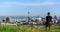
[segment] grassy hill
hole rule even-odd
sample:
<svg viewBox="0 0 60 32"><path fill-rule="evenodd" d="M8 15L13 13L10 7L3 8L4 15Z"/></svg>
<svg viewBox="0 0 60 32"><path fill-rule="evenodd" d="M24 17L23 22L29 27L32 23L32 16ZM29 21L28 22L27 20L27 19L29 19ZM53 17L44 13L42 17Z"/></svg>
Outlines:
<svg viewBox="0 0 60 32"><path fill-rule="evenodd" d="M44 26L33 26L35 27L27 26L16 26L18 27L14 26L10 26L4 25L6 26L0 26L0 32L46 32L46 30ZM60 32L60 27L58 26L51 26L51 30L48 32Z"/></svg>

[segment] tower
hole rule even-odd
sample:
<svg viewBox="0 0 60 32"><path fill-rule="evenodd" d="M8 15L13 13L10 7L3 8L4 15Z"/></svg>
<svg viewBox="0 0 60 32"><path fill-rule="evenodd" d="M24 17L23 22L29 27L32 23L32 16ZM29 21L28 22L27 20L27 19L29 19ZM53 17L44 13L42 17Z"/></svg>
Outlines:
<svg viewBox="0 0 60 32"><path fill-rule="evenodd" d="M30 12L28 10L28 23L30 19Z"/></svg>

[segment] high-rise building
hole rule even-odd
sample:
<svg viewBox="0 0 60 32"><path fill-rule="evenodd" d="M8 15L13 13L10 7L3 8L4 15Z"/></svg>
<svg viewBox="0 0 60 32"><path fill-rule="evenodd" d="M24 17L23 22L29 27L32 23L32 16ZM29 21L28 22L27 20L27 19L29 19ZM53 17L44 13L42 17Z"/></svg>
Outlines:
<svg viewBox="0 0 60 32"><path fill-rule="evenodd" d="M54 19L58 20L57 19L57 16L55 14Z"/></svg>

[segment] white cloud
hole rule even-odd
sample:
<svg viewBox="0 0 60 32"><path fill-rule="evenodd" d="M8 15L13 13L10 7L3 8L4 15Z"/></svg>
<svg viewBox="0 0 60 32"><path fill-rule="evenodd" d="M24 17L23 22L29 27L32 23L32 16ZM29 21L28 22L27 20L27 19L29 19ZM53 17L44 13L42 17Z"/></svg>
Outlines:
<svg viewBox="0 0 60 32"><path fill-rule="evenodd" d="M16 3L16 5L21 6L42 6L53 5L60 4L60 2L44 2L40 3Z"/></svg>
<svg viewBox="0 0 60 32"><path fill-rule="evenodd" d="M0 2L0 7L8 7L13 5L20 6L42 6L53 5L60 4L60 2L51 2L45 1L47 2L35 3L27 3L15 2Z"/></svg>

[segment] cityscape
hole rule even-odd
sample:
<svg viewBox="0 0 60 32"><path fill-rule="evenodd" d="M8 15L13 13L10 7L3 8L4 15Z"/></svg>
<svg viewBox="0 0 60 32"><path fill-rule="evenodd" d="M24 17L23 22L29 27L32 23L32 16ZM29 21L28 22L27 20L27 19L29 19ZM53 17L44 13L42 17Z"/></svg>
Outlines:
<svg viewBox="0 0 60 32"><path fill-rule="evenodd" d="M60 0L0 0L0 32L60 32Z"/></svg>
<svg viewBox="0 0 60 32"><path fill-rule="evenodd" d="M44 25L44 21L45 23L46 21L45 17L37 16L20 16L22 17L18 16L14 17L15 16L11 17L12 16L9 17L5 16L7 17L2 16L1 18L0 16L0 22L4 23L8 23L12 24L12 23L17 25L24 25L22 24L26 25L24 24L28 25L32 23L38 25L36 24L40 25ZM53 20L52 18L53 23L55 23L55 24L60 26L60 19L58 18L56 17L58 16L54 16ZM8 19L7 20L7 18L8 18ZM16 23L17 23L18 24L16 24ZM11 22L11 23L10 23L10 22Z"/></svg>

